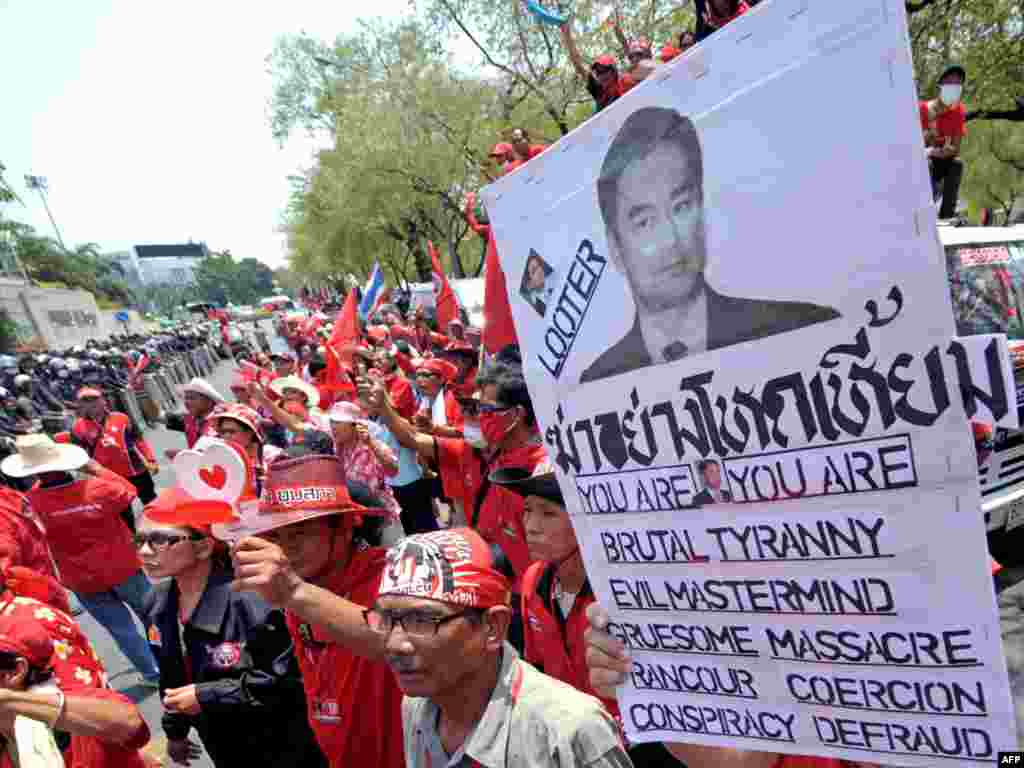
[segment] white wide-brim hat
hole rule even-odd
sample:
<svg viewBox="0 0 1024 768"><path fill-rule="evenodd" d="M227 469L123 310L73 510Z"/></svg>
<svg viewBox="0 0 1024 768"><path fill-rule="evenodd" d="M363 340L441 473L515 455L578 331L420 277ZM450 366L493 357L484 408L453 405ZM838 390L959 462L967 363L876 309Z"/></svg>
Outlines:
<svg viewBox="0 0 1024 768"><path fill-rule="evenodd" d="M79 469L89 462L89 455L84 449L76 445L56 443L46 434L33 434L18 437L16 441L17 453L9 456L0 463L0 471L10 477L20 478L47 472L70 471Z"/></svg>
<svg viewBox="0 0 1024 768"><path fill-rule="evenodd" d="M319 403L320 397L319 391L312 385L295 375L290 375L274 379L270 385L270 389L278 395L283 397L285 389L291 389L303 392L306 396L306 401L307 407L314 407Z"/></svg>
<svg viewBox="0 0 1024 768"><path fill-rule="evenodd" d="M217 403L226 403L225 399L211 384L204 379L196 377L180 388L182 394L190 392L201 395Z"/></svg>

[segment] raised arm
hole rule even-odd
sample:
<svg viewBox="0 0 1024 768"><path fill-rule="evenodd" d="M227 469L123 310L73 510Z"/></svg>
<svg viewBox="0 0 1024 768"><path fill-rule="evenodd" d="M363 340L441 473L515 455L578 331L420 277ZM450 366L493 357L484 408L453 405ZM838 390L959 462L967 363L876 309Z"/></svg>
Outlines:
<svg viewBox="0 0 1024 768"><path fill-rule="evenodd" d="M572 21L570 20L560 26L560 34L568 55L579 77L586 81L589 77L590 71L579 51L572 33L571 28Z"/></svg>

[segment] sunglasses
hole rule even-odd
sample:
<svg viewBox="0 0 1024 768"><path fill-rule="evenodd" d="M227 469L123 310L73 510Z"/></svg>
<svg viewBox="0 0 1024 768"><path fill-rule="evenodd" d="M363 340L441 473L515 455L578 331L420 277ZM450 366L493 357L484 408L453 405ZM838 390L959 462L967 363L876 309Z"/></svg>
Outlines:
<svg viewBox="0 0 1024 768"><path fill-rule="evenodd" d="M180 542L186 540L198 541L205 538L199 534L179 535L158 531L147 533L138 533L134 535L133 540L136 549L140 549L144 546L148 544L152 550L159 552L163 551Z"/></svg>

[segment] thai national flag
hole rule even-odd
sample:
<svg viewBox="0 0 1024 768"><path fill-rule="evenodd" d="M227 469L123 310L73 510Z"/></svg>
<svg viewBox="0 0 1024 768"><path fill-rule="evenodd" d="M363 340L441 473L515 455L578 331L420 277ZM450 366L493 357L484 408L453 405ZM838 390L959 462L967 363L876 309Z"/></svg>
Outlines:
<svg viewBox="0 0 1024 768"><path fill-rule="evenodd" d="M380 266L379 262L375 262L374 267L369 280L363 292L362 300L359 306L359 314L365 320L374 310L378 302L378 297L382 296L385 282L384 273Z"/></svg>

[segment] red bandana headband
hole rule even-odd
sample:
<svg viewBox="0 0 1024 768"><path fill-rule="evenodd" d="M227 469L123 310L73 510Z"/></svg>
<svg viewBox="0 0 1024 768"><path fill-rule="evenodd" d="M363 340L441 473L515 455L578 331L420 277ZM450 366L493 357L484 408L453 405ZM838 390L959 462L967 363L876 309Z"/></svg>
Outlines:
<svg viewBox="0 0 1024 768"><path fill-rule="evenodd" d="M506 576L493 568L493 559L489 547L477 533L467 528L460 528L405 537L387 552L387 564L382 575L378 596L397 595L424 598L466 607L486 609L498 605L509 605L511 597L511 584Z"/></svg>

